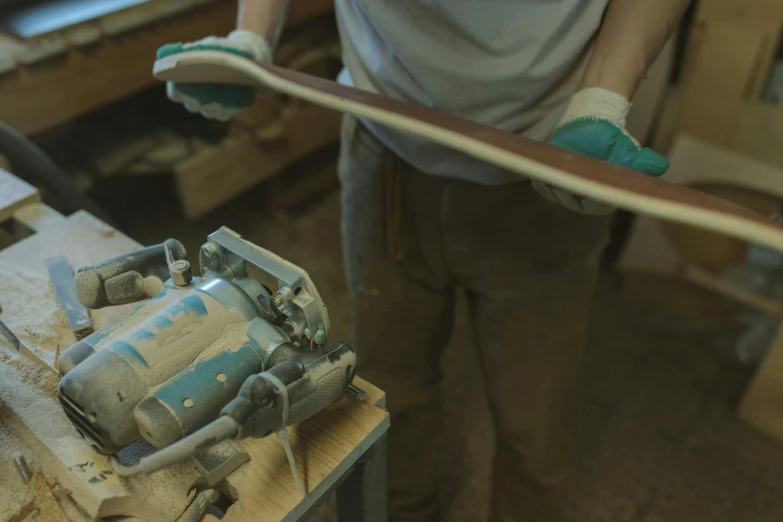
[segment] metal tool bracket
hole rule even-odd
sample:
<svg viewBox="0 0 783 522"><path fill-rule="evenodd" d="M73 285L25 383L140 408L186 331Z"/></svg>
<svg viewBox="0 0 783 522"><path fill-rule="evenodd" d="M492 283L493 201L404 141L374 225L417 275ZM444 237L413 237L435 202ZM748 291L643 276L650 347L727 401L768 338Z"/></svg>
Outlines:
<svg viewBox="0 0 783 522"><path fill-rule="evenodd" d="M300 310L305 323L304 337L308 341L310 350L315 348L316 333L322 329L324 339L329 337L330 323L326 306L310 277L303 269L269 251L242 239L240 235L226 227L222 227L208 236L208 241L201 248L199 258L202 274L209 277L218 277L233 280L249 277L267 285L273 282L277 288L270 288L272 293L279 294L281 302L278 309L288 317L299 315ZM260 279L258 272L269 277Z"/></svg>

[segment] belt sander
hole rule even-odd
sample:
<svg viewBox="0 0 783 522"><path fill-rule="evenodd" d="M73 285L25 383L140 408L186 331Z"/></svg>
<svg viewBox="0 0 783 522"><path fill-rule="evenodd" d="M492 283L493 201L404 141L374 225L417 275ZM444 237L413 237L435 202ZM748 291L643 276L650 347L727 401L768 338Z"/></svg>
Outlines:
<svg viewBox="0 0 783 522"><path fill-rule="evenodd" d="M80 269L75 276L76 292L82 304L92 309L138 301L152 295L125 319L100 329L63 352L57 366L63 375L58 386L59 399L69 419L89 443L101 453L112 455L141 437L160 450L127 467L112 460L119 475L149 473L186 459L227 438L265 437L318 413L347 390L361 394L352 384L356 369L356 352L344 342L329 339L330 328L326 306L306 272L282 258L247 241L225 227L210 235L198 254L202 277L193 277L183 245L174 239Z"/></svg>

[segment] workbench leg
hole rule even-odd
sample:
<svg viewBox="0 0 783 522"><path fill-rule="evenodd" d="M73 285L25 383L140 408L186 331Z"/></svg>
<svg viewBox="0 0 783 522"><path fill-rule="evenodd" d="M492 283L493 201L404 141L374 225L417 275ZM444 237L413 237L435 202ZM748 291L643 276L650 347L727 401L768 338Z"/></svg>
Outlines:
<svg viewBox="0 0 783 522"><path fill-rule="evenodd" d="M383 435L365 454L351 473L337 488L337 508L338 522L387 522L387 435Z"/></svg>

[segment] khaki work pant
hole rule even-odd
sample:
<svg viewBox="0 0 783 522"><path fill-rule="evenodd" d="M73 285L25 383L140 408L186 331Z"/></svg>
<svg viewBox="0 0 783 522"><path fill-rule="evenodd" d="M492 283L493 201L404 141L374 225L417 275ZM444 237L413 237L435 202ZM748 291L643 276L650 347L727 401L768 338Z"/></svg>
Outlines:
<svg viewBox="0 0 783 522"><path fill-rule="evenodd" d="M491 521L548 522L558 521L559 499L551 486L563 476L571 460L577 386L599 256L608 236L608 218L576 214L541 198L527 181L501 186L488 186L422 174L387 150L352 116L344 119L339 171L342 189L342 230L347 281L354 300L355 340L360 375L387 392L387 404L392 418L389 439L389 489L390 521L438 521L437 486L441 445L439 364L451 332L456 288L465 288L481 364L474 370L485 378L497 434Z"/></svg>

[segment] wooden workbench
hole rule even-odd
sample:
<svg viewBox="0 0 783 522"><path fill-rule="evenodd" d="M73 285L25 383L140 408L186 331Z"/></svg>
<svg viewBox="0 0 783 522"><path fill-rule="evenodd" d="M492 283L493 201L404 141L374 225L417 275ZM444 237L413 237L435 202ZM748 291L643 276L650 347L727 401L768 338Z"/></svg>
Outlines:
<svg viewBox="0 0 783 522"><path fill-rule="evenodd" d="M240 445L252 459L216 486L234 502L227 511L223 521L294 521L303 519L334 488L338 488L338 507L342 520L385 521L385 434L389 426L384 393L370 384L357 378L354 383L367 392L367 401L361 402L344 397L306 422L289 430L289 439L294 450L298 471L308 493L304 498L296 490L281 443L274 437L241 441ZM40 466L52 490L60 492L60 503L71 502L79 506L88 519L113 516L126 516L147 520L174 520L193 498L187 494L201 479L191 462L178 466L175 474L165 475L169 470L143 478L121 479L113 474L106 458L93 451L67 421L56 399L38 385L56 378L48 368L40 368L41 373L31 378L31 371L38 367L24 359L21 365L0 364L0 426L25 445L28 458ZM44 258L58 254L65 255L74 266L94 263L141 246L136 242L85 212L78 212L66 218L50 219L37 232L0 252L0 267L17 266L28 275L45 273ZM35 198L29 198L30 203L14 214L35 228L36 221L29 217L44 212ZM117 309L90 312L96 326L115 320L126 312ZM0 514L11 516L24 506L0 506ZM0 338L0 360L10 345ZM40 301L44 295L26 295L31 302ZM74 340L64 337L60 342L67 346ZM7 312L2 312L0 319L8 320ZM164 509L162 498L168 499Z"/></svg>
<svg viewBox="0 0 783 522"><path fill-rule="evenodd" d="M166 43L195 40L211 35L225 35L236 26L236 2L232 0L156 0L141 3L125 10L27 39L0 35L0 120L27 135L33 135L155 84L151 69L157 48ZM294 0L286 24L294 25L306 19L333 11L333 0Z"/></svg>

